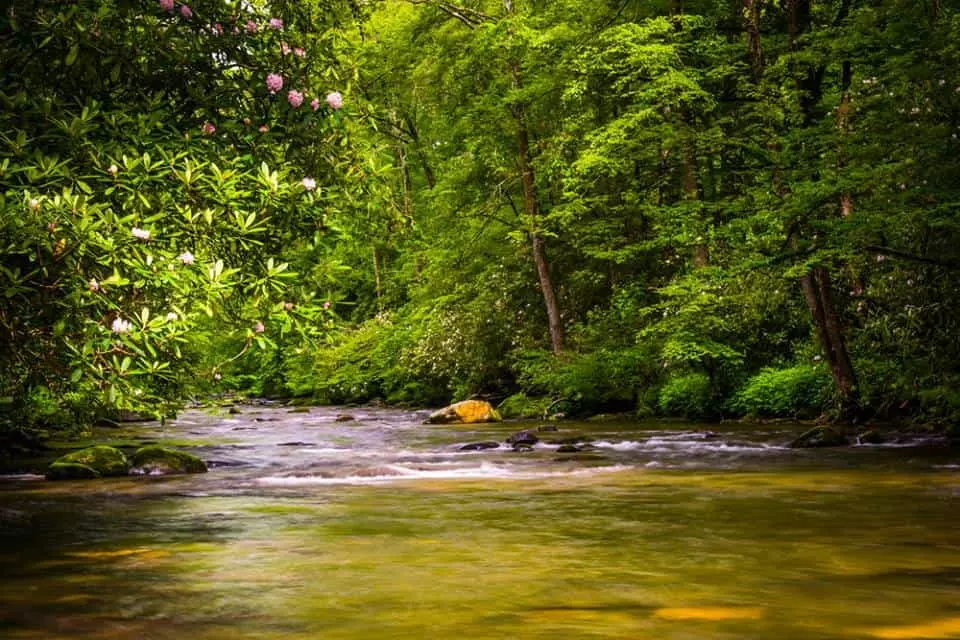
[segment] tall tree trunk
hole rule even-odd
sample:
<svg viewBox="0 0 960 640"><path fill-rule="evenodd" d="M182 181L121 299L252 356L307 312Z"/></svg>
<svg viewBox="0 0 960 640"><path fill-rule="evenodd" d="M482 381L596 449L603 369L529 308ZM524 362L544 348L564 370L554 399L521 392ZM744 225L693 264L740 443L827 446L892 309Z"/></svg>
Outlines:
<svg viewBox="0 0 960 640"><path fill-rule="evenodd" d="M759 79L762 75L763 65L759 26L759 9L758 4L759 0L743 0L743 4L746 16L746 30L748 37L748 49L751 61L751 65L755 79Z"/></svg>
<svg viewBox="0 0 960 640"><path fill-rule="evenodd" d="M564 344L564 330L544 248L544 241L537 229L539 209L535 178L531 160L530 145L530 138L525 105L519 102L512 110L517 126L517 147L524 201L524 210L530 226L531 249L546 310L552 351L555 355L563 351ZM515 60L510 62L511 81L514 89L522 89L522 80L519 63ZM514 13L512 0L504 0L504 6L509 15Z"/></svg>
<svg viewBox="0 0 960 640"><path fill-rule="evenodd" d="M824 267L816 267L800 278L800 283L820 345L828 361L835 387L839 395L841 414L844 419L855 419L860 411L856 376L843 331L839 312L834 305L829 274ZM822 83L826 66L810 67L804 74L794 68L799 95L799 105L806 125L812 123L816 118L815 108L822 96ZM800 49L799 36L809 28L811 23L810 0L787 0L788 16L788 31L791 49L796 52ZM841 131L846 127L846 120L849 107L849 89L851 70L848 62L844 62L842 68L842 96L837 123ZM843 193L840 197L841 215L852 215L853 208L852 196ZM846 17L850 8L849 0L845 0L835 21L837 25ZM838 159L838 166L843 164L842 154Z"/></svg>
<svg viewBox="0 0 960 640"><path fill-rule="evenodd" d="M377 251L375 245L372 248L372 254L373 270L375 278L375 289L378 307L378 309L382 309L380 268L379 270Z"/></svg>
<svg viewBox="0 0 960 640"><path fill-rule="evenodd" d="M536 228L539 211L534 172L530 160L529 137L524 106L519 104L514 110L517 123L518 160L520 165L524 202L524 210L530 224L530 233L532 253L546 309L552 350L556 354L563 350L564 338L564 331L544 249L544 242ZM515 64L512 69L515 87L519 87L519 72Z"/></svg>

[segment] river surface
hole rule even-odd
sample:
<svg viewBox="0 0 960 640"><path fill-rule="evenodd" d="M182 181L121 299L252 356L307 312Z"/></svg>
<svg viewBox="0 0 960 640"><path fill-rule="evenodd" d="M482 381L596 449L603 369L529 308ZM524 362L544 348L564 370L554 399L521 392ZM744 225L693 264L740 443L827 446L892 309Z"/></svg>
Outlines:
<svg viewBox="0 0 960 640"><path fill-rule="evenodd" d="M539 638L721 639L960 638L960 451L918 442L815 451L784 448L801 426L696 425L680 423L558 423L558 432L542 432L532 453L506 448L460 452L463 443L504 439L511 433L540 423L425 427L422 412L350 408L354 421L337 423L334 407L292 414L288 408L249 406L239 416L192 411L164 427L153 424L98 432L96 437L122 445L147 440L176 445L211 462L211 472L196 476L123 478L55 483L30 475L0 478L0 638L192 639ZM597 449L565 455L545 440L588 438Z"/></svg>

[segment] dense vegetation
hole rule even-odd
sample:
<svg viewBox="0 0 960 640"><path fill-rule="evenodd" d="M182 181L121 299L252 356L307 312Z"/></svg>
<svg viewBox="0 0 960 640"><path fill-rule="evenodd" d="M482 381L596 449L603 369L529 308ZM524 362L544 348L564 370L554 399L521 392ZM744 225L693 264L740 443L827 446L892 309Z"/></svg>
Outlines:
<svg viewBox="0 0 960 640"><path fill-rule="evenodd" d="M480 394L497 400L508 415L619 410L709 418L725 415L872 417L948 421L960 417L960 290L955 279L960 265L960 12L947 0L653 0L422 0L174 3L170 0L56 3L20 0L0 17L0 237L0 397L7 432L76 425L121 410L168 414L187 396L227 389L313 397L317 401L433 404Z"/></svg>

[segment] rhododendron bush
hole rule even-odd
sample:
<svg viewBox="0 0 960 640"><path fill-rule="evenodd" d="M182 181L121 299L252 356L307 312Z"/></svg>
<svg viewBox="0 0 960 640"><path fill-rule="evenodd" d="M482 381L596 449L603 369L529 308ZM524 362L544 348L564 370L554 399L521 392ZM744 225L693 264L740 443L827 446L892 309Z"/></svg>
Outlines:
<svg viewBox="0 0 960 640"><path fill-rule="evenodd" d="M297 3L251 4L205 0L187 3L173 1L81 2L71 3L13 2L0 17L0 222L0 407L7 423L26 428L33 423L72 424L97 414L131 410L159 416L170 412L188 391L218 379L223 364L205 354L203 335L234 335L238 355L295 333L308 340L322 332L327 312L307 282L297 278L289 255L308 263L356 183L343 178L355 170L350 138L350 88L336 56L338 31L329 25L350 13L349 5ZM326 96L343 91L343 107L328 105ZM324 107L298 109L305 100Z"/></svg>

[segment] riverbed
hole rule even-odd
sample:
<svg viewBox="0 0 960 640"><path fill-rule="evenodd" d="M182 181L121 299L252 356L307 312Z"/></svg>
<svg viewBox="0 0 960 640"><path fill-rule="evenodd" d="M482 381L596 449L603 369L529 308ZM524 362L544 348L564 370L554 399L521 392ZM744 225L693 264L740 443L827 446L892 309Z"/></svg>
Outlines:
<svg viewBox="0 0 960 640"><path fill-rule="evenodd" d="M53 483L31 474L0 477L0 638L61 638L134 639L585 638L720 639L957 638L960 630L960 452L923 439L825 450L794 450L785 446L803 427L631 422L559 422L541 432L533 451L517 452L507 445L480 451L461 451L466 443L504 440L510 433L544 423L425 426L423 411L315 408L303 414L278 406L245 406L238 415L196 409L163 426L153 423L96 432L101 441L171 443L210 462L210 473L195 476L139 477ZM566 442L590 442L585 452L559 453Z"/></svg>

